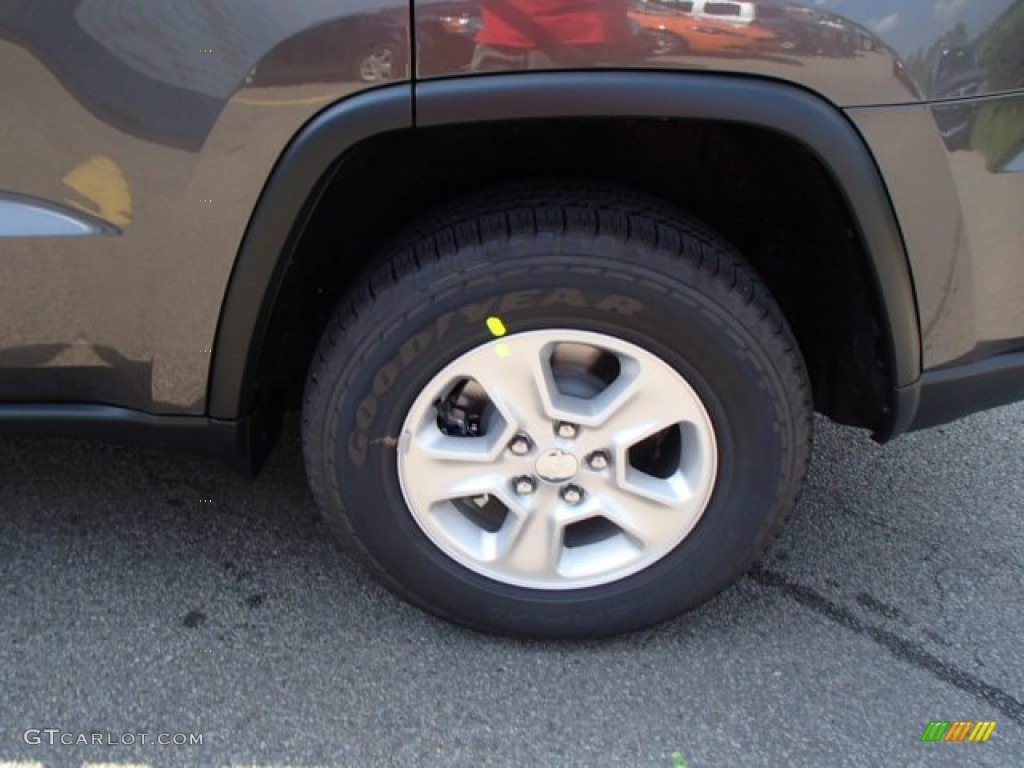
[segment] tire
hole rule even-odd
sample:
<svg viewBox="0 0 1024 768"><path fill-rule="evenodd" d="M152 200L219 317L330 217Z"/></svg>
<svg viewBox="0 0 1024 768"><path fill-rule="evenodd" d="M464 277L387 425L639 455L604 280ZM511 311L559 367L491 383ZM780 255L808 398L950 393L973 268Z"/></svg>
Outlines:
<svg viewBox="0 0 1024 768"><path fill-rule="evenodd" d="M810 455L811 411L807 373L792 334L768 292L727 242L696 220L660 202L609 187L541 184L504 189L455 205L423 222L375 260L374 267L329 323L308 376L302 436L308 475L318 506L347 549L395 593L439 616L479 630L517 636L572 638L604 636L642 628L697 606L746 572L780 530L798 497ZM457 487L471 495L434 503ZM557 526L561 536L537 534Z"/></svg>

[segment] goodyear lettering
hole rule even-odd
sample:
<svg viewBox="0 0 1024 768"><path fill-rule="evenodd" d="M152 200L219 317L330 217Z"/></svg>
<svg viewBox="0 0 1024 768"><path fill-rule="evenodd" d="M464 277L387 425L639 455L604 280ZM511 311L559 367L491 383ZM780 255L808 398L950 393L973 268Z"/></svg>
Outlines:
<svg viewBox="0 0 1024 768"><path fill-rule="evenodd" d="M429 331L424 331L411 338L402 345L399 351L399 357L403 367L408 365L416 359L428 348L430 343L433 339L433 334Z"/></svg>
<svg viewBox="0 0 1024 768"><path fill-rule="evenodd" d="M439 317L435 325L436 338L439 340L444 338L451 326L451 323L456 313L447 313Z"/></svg>
<svg viewBox="0 0 1024 768"><path fill-rule="evenodd" d="M525 290L509 293L504 296L499 307L499 314L503 314L511 311L532 308L535 304L535 297L541 292L538 290Z"/></svg>
<svg viewBox="0 0 1024 768"><path fill-rule="evenodd" d="M375 419L377 412L377 402L375 397L368 395L360 403L357 409L356 420L358 427L363 430L368 429Z"/></svg>
<svg viewBox="0 0 1024 768"><path fill-rule="evenodd" d="M616 312L618 314L628 317L633 317L635 314L643 309L643 304L639 301L633 298L616 295L609 295L594 305L596 309Z"/></svg>
<svg viewBox="0 0 1024 768"><path fill-rule="evenodd" d="M367 456L368 438L365 432L361 431L355 431L350 433L348 444L348 453L349 457L353 463L360 466L364 464Z"/></svg>
<svg viewBox="0 0 1024 768"><path fill-rule="evenodd" d="M472 323L476 323L482 321L488 316L493 314L493 307L495 306L497 299L493 297L481 303L473 304L462 307L459 311L466 319Z"/></svg>
<svg viewBox="0 0 1024 768"><path fill-rule="evenodd" d="M586 308L587 304L584 296L582 292L576 289L556 289L547 294L540 302L540 306L544 307L549 306L561 305L579 308Z"/></svg>
<svg viewBox="0 0 1024 768"><path fill-rule="evenodd" d="M379 396L384 394L391 388L398 376L399 368L397 361L390 361L381 368L374 379L373 386L373 390L374 394Z"/></svg>

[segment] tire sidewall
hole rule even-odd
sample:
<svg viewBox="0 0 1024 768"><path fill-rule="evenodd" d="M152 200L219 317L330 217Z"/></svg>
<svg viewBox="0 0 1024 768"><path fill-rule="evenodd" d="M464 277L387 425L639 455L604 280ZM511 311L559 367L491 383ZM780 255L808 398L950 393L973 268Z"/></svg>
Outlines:
<svg viewBox="0 0 1024 768"><path fill-rule="evenodd" d="M343 349L327 379L331 392L319 429L337 497L333 505L368 555L418 603L460 622L505 632L590 634L610 625L619 630L643 626L674 614L713 595L747 568L755 543L770 535L779 499L794 473L793 404L773 361L756 311L709 273L667 256L662 268L626 263L598 238L565 235L503 243L500 248L472 246L392 287L346 333L353 346ZM714 426L719 466L712 496L698 524L673 551L642 571L612 583L575 590L531 590L494 581L459 565L429 540L408 510L399 483L396 445L412 403L437 373L461 354L494 339L485 321L498 315L511 333L556 328L598 332L621 338L650 351L679 372L701 398Z"/></svg>

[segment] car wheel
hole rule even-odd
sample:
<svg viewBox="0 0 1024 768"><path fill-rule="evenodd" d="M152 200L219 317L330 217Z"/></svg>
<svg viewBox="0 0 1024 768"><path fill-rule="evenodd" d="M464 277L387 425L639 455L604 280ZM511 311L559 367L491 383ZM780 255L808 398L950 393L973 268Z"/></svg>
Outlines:
<svg viewBox="0 0 1024 768"><path fill-rule="evenodd" d="M395 46L388 44L379 44L356 57L355 74L359 81L366 83L387 82L398 76L398 63L400 55L398 50Z"/></svg>
<svg viewBox="0 0 1024 768"><path fill-rule="evenodd" d="M670 32L660 30L655 32L651 33L651 54L657 56L686 53L690 47L688 41Z"/></svg>
<svg viewBox="0 0 1024 768"><path fill-rule="evenodd" d="M475 628L506 634L556 638L601 636L644 627L698 605L742 574L773 539L796 501L808 460L811 430L808 382L796 343L768 292L727 242L694 219L662 203L605 187L539 185L502 191L459 204L422 223L399 245L381 254L368 278L338 309L322 339L307 382L303 436L308 475L319 507L344 544L392 590L435 614Z"/></svg>

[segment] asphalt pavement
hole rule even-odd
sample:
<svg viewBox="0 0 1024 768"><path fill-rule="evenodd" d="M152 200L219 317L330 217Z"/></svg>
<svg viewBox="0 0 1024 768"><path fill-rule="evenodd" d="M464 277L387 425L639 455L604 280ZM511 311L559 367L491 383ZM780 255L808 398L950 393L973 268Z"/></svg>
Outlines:
<svg viewBox="0 0 1024 768"><path fill-rule="evenodd" d="M85 441L0 441L0 766L263 766L270 768L325 766L652 766L702 768L713 766L1024 766L1024 451L1024 406L1015 406L877 446L864 433L818 421L814 465L802 503L762 567L715 600L686 617L622 638L590 643L525 643L481 635L431 618L381 589L334 546L305 485L294 419L261 477L249 481L208 460ZM921 742L921 735L932 720L997 722L987 743Z"/></svg>

